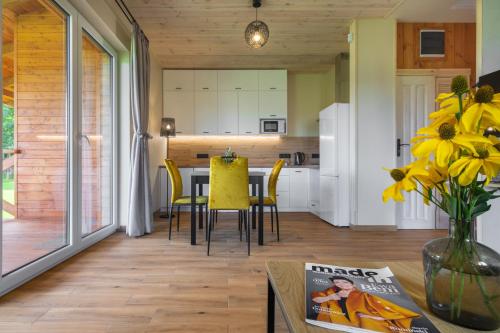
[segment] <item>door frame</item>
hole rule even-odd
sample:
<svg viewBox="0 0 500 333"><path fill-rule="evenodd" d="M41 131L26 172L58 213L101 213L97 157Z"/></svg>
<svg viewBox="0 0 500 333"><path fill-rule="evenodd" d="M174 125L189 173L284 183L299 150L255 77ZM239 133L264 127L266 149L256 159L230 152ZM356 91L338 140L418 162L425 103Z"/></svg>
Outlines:
<svg viewBox="0 0 500 333"><path fill-rule="evenodd" d="M116 232L119 226L118 222L117 205L118 201L117 190L118 179L117 154L118 149L117 144L117 111L118 91L117 87L118 63L118 54L93 26L66 0L50 0L67 14L67 98L67 166L67 201L66 210L67 236L68 244L33 261L3 276L1 275L2 259L2 240L3 236L2 223L0 223L0 296L5 294L73 256ZM80 195L81 191L79 169L81 164L79 160L80 152L80 124L82 95L80 90L82 77L81 73L82 61L81 63L82 45L81 39L83 27L112 57L112 91L113 95L112 106L112 187L111 224L82 238L81 224ZM0 88L2 88L2 77L0 72ZM0 163L3 163L3 159L0 155ZM3 9L0 5L0 15ZM0 191L0 199L2 198L2 191ZM0 27L0 34L4 28ZM0 208L2 204L0 200Z"/></svg>

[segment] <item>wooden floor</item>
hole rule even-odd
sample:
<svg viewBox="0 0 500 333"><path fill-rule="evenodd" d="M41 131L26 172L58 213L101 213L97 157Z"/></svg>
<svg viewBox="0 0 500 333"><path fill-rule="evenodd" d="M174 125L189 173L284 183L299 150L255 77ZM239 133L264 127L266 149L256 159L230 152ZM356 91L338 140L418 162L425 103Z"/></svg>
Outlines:
<svg viewBox="0 0 500 333"><path fill-rule="evenodd" d="M267 285L264 264L267 259L300 260L331 263L341 259L372 260L390 260L421 259L421 246L428 240L443 235L442 231L371 232L334 228L308 213L281 213L281 242L277 242L270 230L270 224L266 220L265 246L260 247L255 244L257 233L253 230L252 255L247 257L245 241L240 244L235 215L221 216L215 230L210 257L206 257L206 248L202 230L198 234L201 245L189 246L188 215L182 215L180 233L174 232L172 241L167 240L167 225L164 220L158 222L156 230L152 235L136 239L129 239L122 233L118 233L105 240L0 299L0 332L51 332L127 333L192 332L265 332Z"/></svg>

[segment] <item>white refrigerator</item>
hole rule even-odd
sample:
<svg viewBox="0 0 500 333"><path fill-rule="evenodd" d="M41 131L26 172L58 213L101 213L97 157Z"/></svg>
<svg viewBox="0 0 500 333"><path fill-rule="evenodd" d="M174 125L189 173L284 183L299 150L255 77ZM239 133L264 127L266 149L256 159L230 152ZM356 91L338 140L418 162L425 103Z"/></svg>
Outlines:
<svg viewBox="0 0 500 333"><path fill-rule="evenodd" d="M349 154L350 150L349 143L349 104L335 103L320 111L320 218L335 226L350 226L350 199Z"/></svg>

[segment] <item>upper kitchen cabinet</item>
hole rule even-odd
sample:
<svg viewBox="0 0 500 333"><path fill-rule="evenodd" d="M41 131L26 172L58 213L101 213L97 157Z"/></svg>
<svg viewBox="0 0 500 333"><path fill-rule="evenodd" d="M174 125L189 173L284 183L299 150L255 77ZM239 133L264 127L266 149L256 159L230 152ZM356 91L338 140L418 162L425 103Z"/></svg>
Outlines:
<svg viewBox="0 0 500 333"><path fill-rule="evenodd" d="M218 87L220 91L257 91L259 88L259 71L255 70L222 70L218 72Z"/></svg>
<svg viewBox="0 0 500 333"><path fill-rule="evenodd" d="M244 135L255 135L259 134L259 93L256 91L242 91L238 93L238 108L239 134Z"/></svg>
<svg viewBox="0 0 500 333"><path fill-rule="evenodd" d="M164 91L194 91L194 70L163 70L163 87Z"/></svg>
<svg viewBox="0 0 500 333"><path fill-rule="evenodd" d="M214 135L218 134L218 95L217 91L210 91L208 88L207 90L197 91L194 92L195 97L194 118L195 130L195 134L200 135Z"/></svg>
<svg viewBox="0 0 500 333"><path fill-rule="evenodd" d="M214 92L218 90L218 70L194 70L194 85L196 91L214 91Z"/></svg>
<svg viewBox="0 0 500 333"><path fill-rule="evenodd" d="M184 91L181 90L177 91L163 91L163 116L175 118L175 127L177 135L189 135L194 134L194 91Z"/></svg>
<svg viewBox="0 0 500 333"><path fill-rule="evenodd" d="M276 90L287 91L287 70L259 70L259 90L263 91Z"/></svg>
<svg viewBox="0 0 500 333"><path fill-rule="evenodd" d="M261 90L259 98L259 117L262 119L271 119L275 118L286 119L287 117L287 91L273 90Z"/></svg>
<svg viewBox="0 0 500 333"><path fill-rule="evenodd" d="M219 134L226 135L238 135L238 91L222 91L217 95L219 96L218 119L218 125Z"/></svg>

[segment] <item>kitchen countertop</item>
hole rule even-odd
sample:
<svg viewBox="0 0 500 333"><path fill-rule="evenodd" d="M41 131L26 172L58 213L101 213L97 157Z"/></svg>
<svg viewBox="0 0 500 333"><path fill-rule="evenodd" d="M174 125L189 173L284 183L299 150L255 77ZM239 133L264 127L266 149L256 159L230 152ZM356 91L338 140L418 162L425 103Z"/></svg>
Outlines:
<svg viewBox="0 0 500 333"><path fill-rule="evenodd" d="M319 169L320 166L317 164L307 164L305 165L292 165L284 166L284 168L302 168L315 169ZM180 168L209 168L209 166L207 165L198 165L194 166L177 166ZM262 166L250 165L249 168L272 168L272 166ZM165 165L159 165L159 168L165 168Z"/></svg>

